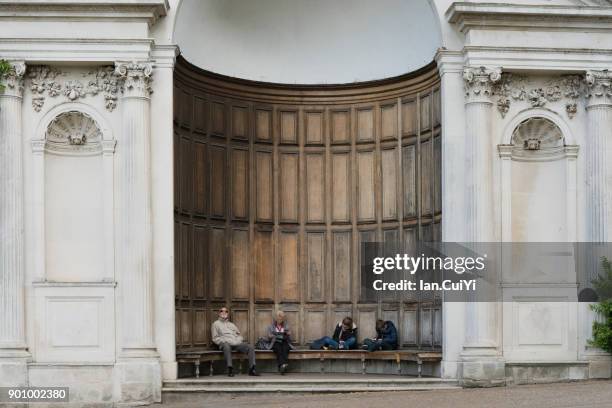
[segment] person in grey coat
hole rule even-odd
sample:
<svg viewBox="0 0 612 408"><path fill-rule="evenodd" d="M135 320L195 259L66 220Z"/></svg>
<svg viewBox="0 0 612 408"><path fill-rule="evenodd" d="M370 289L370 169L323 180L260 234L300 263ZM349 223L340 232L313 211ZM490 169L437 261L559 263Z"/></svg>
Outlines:
<svg viewBox="0 0 612 408"><path fill-rule="evenodd" d="M248 354L249 363L250 367L249 371L249 375L254 376L259 376L256 370L255 350L252 346L244 341L239 330L236 325L229 320L229 308L223 307L219 309L218 319L211 325L212 340L224 353L225 358L228 369L228 376L233 377L232 354L232 349Z"/></svg>
<svg viewBox="0 0 612 408"><path fill-rule="evenodd" d="M279 310L276 314L276 318L273 320L272 324L267 327L267 340L265 344L265 348L274 351L277 359L277 363L279 372L284 375L288 367L288 358L289 352L293 347L291 343L291 331L289 325L286 320L284 312Z"/></svg>

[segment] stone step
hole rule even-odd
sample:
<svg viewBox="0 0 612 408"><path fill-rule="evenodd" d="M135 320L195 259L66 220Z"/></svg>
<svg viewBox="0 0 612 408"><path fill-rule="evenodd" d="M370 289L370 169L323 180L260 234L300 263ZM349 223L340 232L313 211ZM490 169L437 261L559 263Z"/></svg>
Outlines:
<svg viewBox="0 0 612 408"><path fill-rule="evenodd" d="M232 378L219 376L196 379L182 379L164 382L163 392L168 394L186 393L184 394L221 392L244 393L287 392L316 393L390 391L424 390L439 389L455 389L460 388L455 380L449 380L437 378L422 378L391 376L367 375L344 376L324 375L289 375L285 376L269 375L254 378L245 375Z"/></svg>

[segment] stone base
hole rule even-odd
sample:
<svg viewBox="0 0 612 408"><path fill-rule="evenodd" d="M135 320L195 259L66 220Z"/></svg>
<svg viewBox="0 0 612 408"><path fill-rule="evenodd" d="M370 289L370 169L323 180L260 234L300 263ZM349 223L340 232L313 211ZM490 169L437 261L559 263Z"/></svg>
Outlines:
<svg viewBox="0 0 612 408"><path fill-rule="evenodd" d="M28 365L27 367L28 359L26 358L0 358L0 387L9 387L28 386Z"/></svg>
<svg viewBox="0 0 612 408"><path fill-rule="evenodd" d="M506 364L506 379L508 385L523 384L545 383L582 380L591 379L607 379L611 378L611 361L598 361L554 362L515 362Z"/></svg>
<svg viewBox="0 0 612 408"><path fill-rule="evenodd" d="M93 363L89 364L34 363L29 366L30 386L37 387L69 387L69 404L64 403L65 406L78 406L82 405L93 406L110 406L115 399L113 392L113 364L97 364Z"/></svg>
<svg viewBox="0 0 612 408"><path fill-rule="evenodd" d="M158 359L141 359L136 358L119 361L115 364L114 371L114 388L117 402L119 401L118 406L124 406L143 405L157 402L161 402L161 391L162 385L161 366Z"/></svg>
<svg viewBox="0 0 612 408"><path fill-rule="evenodd" d="M506 382L505 362L498 358L482 358L482 359L473 358L458 363L458 369L459 381L462 386L467 388L480 387L487 387L504 386Z"/></svg>

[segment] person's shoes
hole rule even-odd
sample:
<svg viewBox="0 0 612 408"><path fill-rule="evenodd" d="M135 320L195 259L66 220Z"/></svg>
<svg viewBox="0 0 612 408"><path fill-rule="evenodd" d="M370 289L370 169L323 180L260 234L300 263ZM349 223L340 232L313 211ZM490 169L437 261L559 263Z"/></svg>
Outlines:
<svg viewBox="0 0 612 408"><path fill-rule="evenodd" d="M228 377L234 377L233 368L234 367L228 367L228 369L227 373Z"/></svg>
<svg viewBox="0 0 612 408"><path fill-rule="evenodd" d="M251 376L260 376L260 374L256 371L255 366L252 366L249 371L248 375Z"/></svg>
<svg viewBox="0 0 612 408"><path fill-rule="evenodd" d="M368 350L368 346L365 344L364 343L361 347L361 349L366 350Z"/></svg>
<svg viewBox="0 0 612 408"><path fill-rule="evenodd" d="M284 375L287 371L288 364L285 363L280 366L280 371L281 375Z"/></svg>
<svg viewBox="0 0 612 408"><path fill-rule="evenodd" d="M322 346L322 349L325 350L329 350L329 347L327 346Z"/></svg>

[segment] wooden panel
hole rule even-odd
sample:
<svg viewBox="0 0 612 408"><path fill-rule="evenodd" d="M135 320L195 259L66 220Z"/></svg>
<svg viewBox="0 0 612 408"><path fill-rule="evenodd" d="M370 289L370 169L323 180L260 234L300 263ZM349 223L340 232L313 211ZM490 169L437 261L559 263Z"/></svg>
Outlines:
<svg viewBox="0 0 612 408"><path fill-rule="evenodd" d="M374 159L375 161L374 152L357 152L357 162L358 172L357 176L358 184L357 182L358 199L357 203L358 213L358 221L375 221L375 201L374 178Z"/></svg>
<svg viewBox="0 0 612 408"><path fill-rule="evenodd" d="M194 143L193 148L194 158L193 169L194 173L193 188L194 200L193 207L195 212L199 214L206 214L208 209L207 207L208 199L208 183L209 173L206 164L208 163L207 150L207 145L200 143Z"/></svg>
<svg viewBox="0 0 612 408"><path fill-rule="evenodd" d="M195 226L193 231L194 235L194 281L195 279L193 290L194 288L193 296L196 298L206 298L206 278L208 275L209 269L208 244L208 232L207 227L199 226Z"/></svg>
<svg viewBox="0 0 612 408"><path fill-rule="evenodd" d="M225 230L221 228L211 228L210 233L210 250L209 252L211 260L211 297L215 299L224 299L225 295L226 267L226 261L227 257L225 251Z"/></svg>
<svg viewBox="0 0 612 408"><path fill-rule="evenodd" d="M428 346L432 345L432 318L433 314L431 309L427 309L423 308L420 312L420 345L428 345Z"/></svg>
<svg viewBox="0 0 612 408"><path fill-rule="evenodd" d="M293 222L297 223L298 219L298 164L299 162L297 153L284 153L279 155L280 159L280 218L281 222Z"/></svg>
<svg viewBox="0 0 612 408"><path fill-rule="evenodd" d="M291 111L280 111L280 139L281 143L297 144L297 112Z"/></svg>
<svg viewBox="0 0 612 408"><path fill-rule="evenodd" d="M421 176L420 174L421 182L421 214L432 214L432 195L433 173L433 168L432 145L431 141L421 143Z"/></svg>
<svg viewBox="0 0 612 408"><path fill-rule="evenodd" d="M192 343L192 321L191 310L181 310L180 312L181 316L180 320L181 324L181 343L189 345Z"/></svg>
<svg viewBox="0 0 612 408"><path fill-rule="evenodd" d="M441 121L441 107L440 90L438 89L434 92L433 97L433 103L432 110L433 108L434 126L440 125Z"/></svg>
<svg viewBox="0 0 612 408"><path fill-rule="evenodd" d="M255 334L256 338L262 337L267 335L267 327L272 323L273 317L273 310L270 308L259 308L255 310Z"/></svg>
<svg viewBox="0 0 612 408"><path fill-rule="evenodd" d="M404 195L403 204L403 212L405 218L417 216L417 208L416 174L416 153L414 145L402 146L402 168L403 190Z"/></svg>
<svg viewBox="0 0 612 408"><path fill-rule="evenodd" d="M240 230L234 229L232 232L232 240L230 250L230 258L232 278L232 300L249 300L249 290L250 286L248 269L249 251L248 244L249 238L249 234L247 230Z"/></svg>
<svg viewBox="0 0 612 408"><path fill-rule="evenodd" d="M258 151L256 153L256 212L258 221L272 221L273 215L273 199L272 195L273 191L272 164L272 155L270 152Z"/></svg>
<svg viewBox="0 0 612 408"><path fill-rule="evenodd" d="M397 148L392 149L387 149L382 151L382 214L383 220L397 219L397 192L398 188L397 177L397 169L398 163Z"/></svg>
<svg viewBox="0 0 612 408"><path fill-rule="evenodd" d="M401 332L399 318L399 311L394 309L384 309L382 315L382 319L386 321L392 321L395 325L398 330L398 334L402 333Z"/></svg>
<svg viewBox="0 0 612 408"><path fill-rule="evenodd" d="M317 310L305 310L304 325L304 339L305 343L309 343L326 335L330 334L326 332L325 319L325 312Z"/></svg>
<svg viewBox="0 0 612 408"><path fill-rule="evenodd" d="M208 343L209 339L210 327L207 320L206 311L202 310L194 310L194 319L193 323L194 327L194 344L199 345L204 345Z"/></svg>
<svg viewBox="0 0 612 408"><path fill-rule="evenodd" d="M325 233L312 232L307 234L307 301L320 302L324 301L325 293Z"/></svg>
<svg viewBox="0 0 612 408"><path fill-rule="evenodd" d="M351 301L351 231L345 232L337 232L333 233L333 252L332 256L333 262L333 281L332 285L334 294L334 301L339 302Z"/></svg>
<svg viewBox="0 0 612 408"><path fill-rule="evenodd" d="M191 124L193 108L193 99L192 95L182 90L180 92L180 121L182 126L189 128Z"/></svg>
<svg viewBox="0 0 612 408"><path fill-rule="evenodd" d="M232 195L231 199L232 203L232 217L240 219L246 219L248 216L249 197L248 190L248 181L249 155L248 150L236 149L232 149L232 158L231 162L232 172Z"/></svg>
<svg viewBox="0 0 612 408"><path fill-rule="evenodd" d="M346 111L333 111L331 114L331 127L332 143L350 143L350 112Z"/></svg>
<svg viewBox="0 0 612 408"><path fill-rule="evenodd" d="M334 198L332 201L332 218L334 222L349 222L350 220L350 166L350 158L349 153L336 153L332 155L332 197Z"/></svg>
<svg viewBox="0 0 612 408"><path fill-rule="evenodd" d="M180 291L182 297L187 298L190 296L190 289L193 282L193 257L192 248L193 244L192 233L192 226L188 224L181 224L181 230L182 252L181 256L183 265L182 266L181 293Z"/></svg>
<svg viewBox="0 0 612 408"><path fill-rule="evenodd" d="M232 137L238 139L248 139L248 108L244 107L234 106L232 108Z"/></svg>
<svg viewBox="0 0 612 408"><path fill-rule="evenodd" d="M192 207L192 198L193 172L194 170L192 166L193 158L193 145L191 141L183 138L181 138L179 142L180 144L181 156L183 159L180 163L180 206L181 208L190 210Z"/></svg>
<svg viewBox="0 0 612 408"><path fill-rule="evenodd" d="M293 343L298 344L302 343L302 330L303 324L300 319L300 315L299 311L294 311L284 310L285 316L286 321L290 327L291 332L291 336L293 340Z"/></svg>
<svg viewBox="0 0 612 408"><path fill-rule="evenodd" d="M441 137L437 136L434 140L434 173L435 171L434 180L434 207L436 212L441 212L442 208L441 205L442 185L441 174L442 168L441 159Z"/></svg>
<svg viewBox="0 0 612 408"><path fill-rule="evenodd" d="M370 107L369 109L361 109L357 110L357 142L374 141L374 124L373 111Z"/></svg>
<svg viewBox="0 0 612 408"><path fill-rule="evenodd" d="M279 272L280 288L279 296L281 301L299 301L298 268L299 261L298 254L298 233L280 232L280 268Z"/></svg>
<svg viewBox="0 0 612 408"><path fill-rule="evenodd" d="M382 139L391 139L396 138L397 134L397 104L381 106L381 135Z"/></svg>
<svg viewBox="0 0 612 408"><path fill-rule="evenodd" d="M272 126L272 112L268 110L258 109L255 112L255 138L261 141L272 142L272 136L271 132Z"/></svg>
<svg viewBox="0 0 612 408"><path fill-rule="evenodd" d="M194 99L194 107L193 120L194 124L193 128L194 132L198 132L205 133L206 131L206 118L207 112L206 101L202 98L196 96Z"/></svg>
<svg viewBox="0 0 612 408"><path fill-rule="evenodd" d="M359 328L358 333L360 342L366 338L372 338L376 336L375 324L376 320L376 310L360 310L359 312L357 324Z"/></svg>
<svg viewBox="0 0 612 408"><path fill-rule="evenodd" d="M274 256L272 236L272 231L256 231L255 236L255 300L274 300L274 291L275 285L273 263Z"/></svg>
<svg viewBox="0 0 612 408"><path fill-rule="evenodd" d="M309 144L319 144L319 145L324 143L323 134L324 134L323 127L323 112L305 112L305 125L306 143Z"/></svg>
<svg viewBox="0 0 612 408"><path fill-rule="evenodd" d="M403 314L403 318L401 336L402 344L410 346L411 345L417 345L418 324L417 319L417 310L405 310Z"/></svg>
<svg viewBox="0 0 612 408"><path fill-rule="evenodd" d="M428 96L421 98L420 105L421 110L420 125L420 130L426 130L430 128L431 124L431 96Z"/></svg>
<svg viewBox="0 0 612 408"><path fill-rule="evenodd" d="M307 221L309 222L320 223L325 222L324 181L324 171L325 173L324 156L321 154L306 154L306 161L307 207Z"/></svg>
<svg viewBox="0 0 612 408"><path fill-rule="evenodd" d="M439 307L435 309L434 310L434 345L437 346L441 346L442 342L442 311L440 307Z"/></svg>
<svg viewBox="0 0 612 408"><path fill-rule="evenodd" d="M231 318L233 322L238 328L245 342L251 341L249 334L249 315L248 310L234 308L231 312Z"/></svg>
<svg viewBox="0 0 612 408"><path fill-rule="evenodd" d="M410 101L406 101L402 103L402 127L404 135L411 135L417 132L416 100L412 100Z"/></svg>
<svg viewBox="0 0 612 408"><path fill-rule="evenodd" d="M213 216L224 217L226 208L225 204L226 168L226 148L220 146L212 145L210 147L211 175L211 215Z"/></svg>
<svg viewBox="0 0 612 408"><path fill-rule="evenodd" d="M211 132L213 135L224 136L225 132L226 119L225 118L226 113L226 108L224 104L219 102L211 102Z"/></svg>

